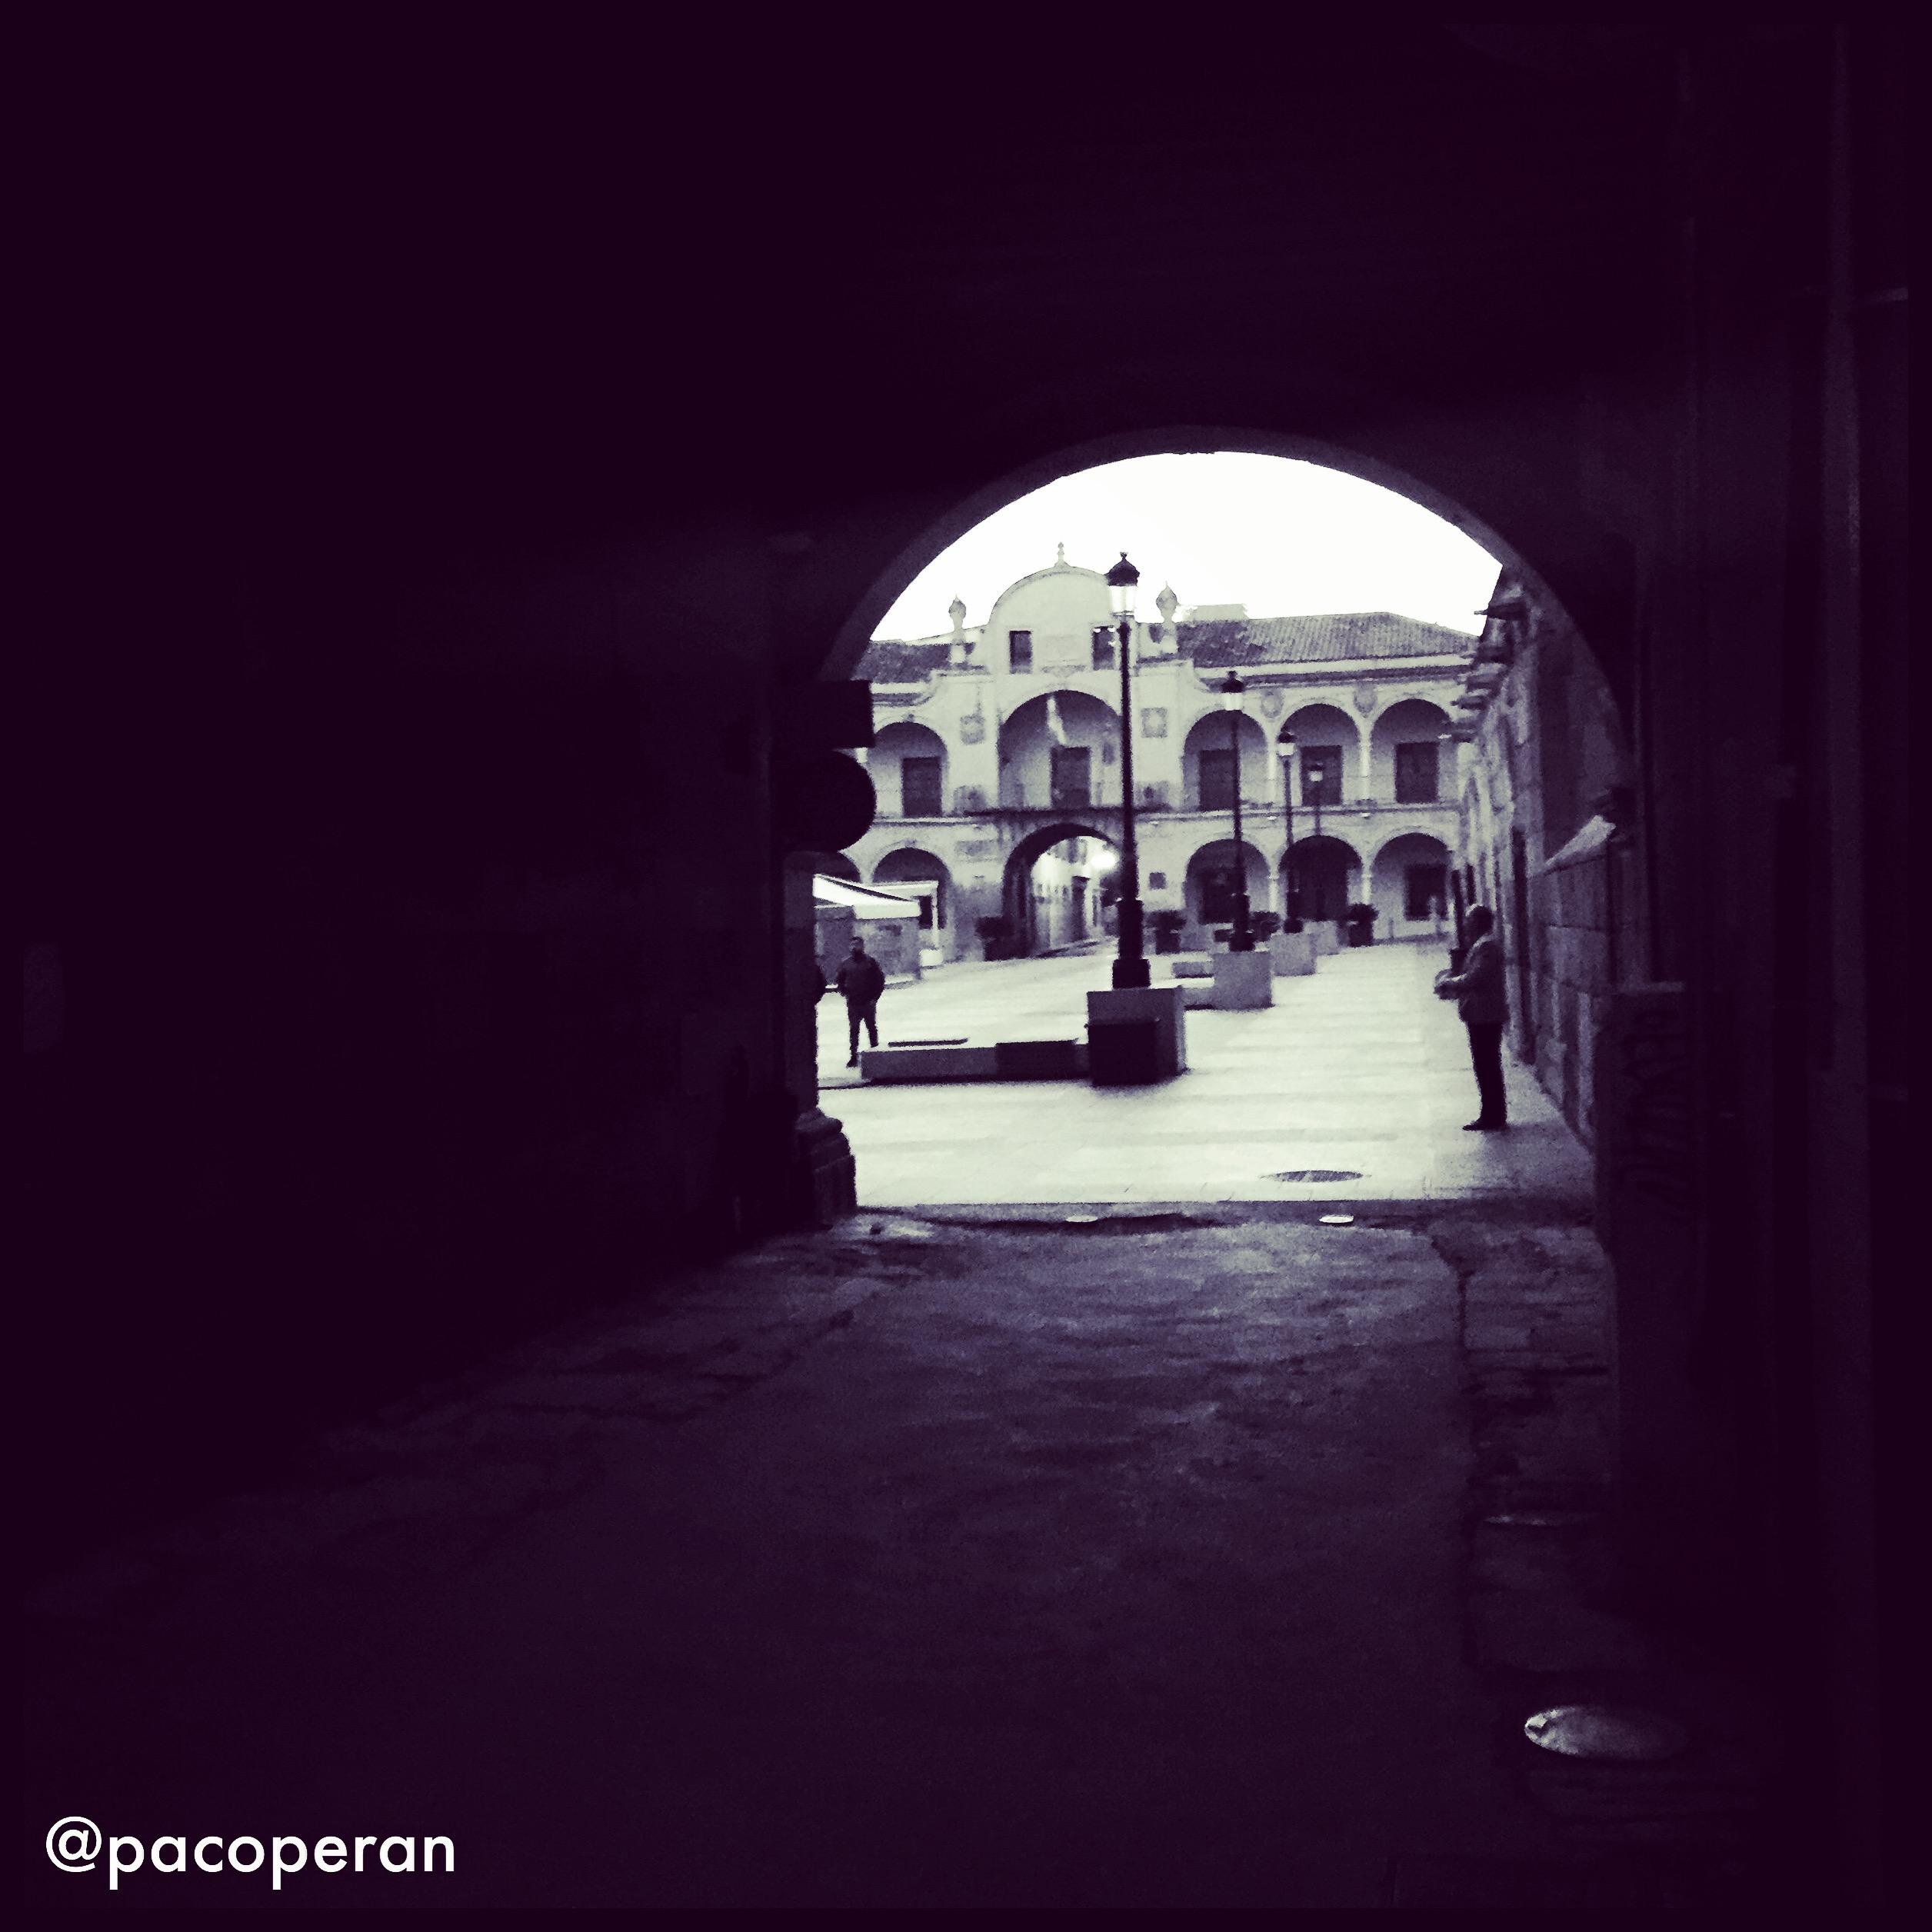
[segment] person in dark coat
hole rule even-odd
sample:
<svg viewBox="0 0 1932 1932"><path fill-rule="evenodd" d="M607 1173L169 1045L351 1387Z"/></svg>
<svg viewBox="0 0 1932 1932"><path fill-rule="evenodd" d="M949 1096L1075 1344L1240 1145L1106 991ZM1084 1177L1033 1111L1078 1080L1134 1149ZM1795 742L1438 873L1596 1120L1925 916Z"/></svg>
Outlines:
<svg viewBox="0 0 1932 1932"><path fill-rule="evenodd" d="M1507 1106L1501 1060L1501 1041L1508 1014L1504 957L1491 910L1478 905L1471 909L1465 927L1472 938L1461 971L1439 975L1434 984L1438 997L1456 999L1469 1037L1471 1056L1479 1094L1479 1114L1464 1128L1471 1131L1498 1131L1507 1128Z"/></svg>
<svg viewBox="0 0 1932 1932"><path fill-rule="evenodd" d="M861 1022L868 1032L869 1044L875 1048L879 1044L876 1015L877 1004L885 987L885 974L879 963L866 952L862 939L854 938L849 956L840 964L834 982L847 1006L850 1048L849 1066L856 1067L858 1064L859 1036Z"/></svg>

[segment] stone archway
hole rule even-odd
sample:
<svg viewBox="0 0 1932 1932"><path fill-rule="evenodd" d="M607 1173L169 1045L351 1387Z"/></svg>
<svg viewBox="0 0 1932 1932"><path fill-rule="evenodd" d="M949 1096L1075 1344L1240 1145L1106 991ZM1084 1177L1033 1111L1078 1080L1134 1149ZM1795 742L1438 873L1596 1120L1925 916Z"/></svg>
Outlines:
<svg viewBox="0 0 1932 1932"><path fill-rule="evenodd" d="M946 742L938 732L918 721L901 720L878 728L867 761L881 814L909 818L937 818L946 812L948 793Z"/></svg>
<svg viewBox="0 0 1932 1932"><path fill-rule="evenodd" d="M1188 811L1230 811L1235 760L1237 756L1241 794L1244 803L1261 804L1269 796L1271 774L1267 767L1271 752L1267 734L1257 719L1243 713L1236 721L1237 753L1231 745L1227 714L1219 708L1203 711L1187 731L1182 751L1182 807Z"/></svg>
<svg viewBox="0 0 1932 1932"><path fill-rule="evenodd" d="M1184 888L1189 926L1206 934L1227 924L1234 915L1232 899L1236 850L1231 838L1208 841L1197 848L1189 858ZM1265 856L1244 838L1241 848L1246 887L1253 911L1268 909L1269 868Z"/></svg>
<svg viewBox="0 0 1932 1932"><path fill-rule="evenodd" d="M1430 700L1414 697L1401 699L1376 714L1371 732L1369 796L1380 803L1419 805L1447 802L1451 794L1451 770L1446 749L1452 741L1452 723L1447 712Z"/></svg>
<svg viewBox="0 0 1932 1932"><path fill-rule="evenodd" d="M856 862L846 853L819 851L803 851L791 854L788 863L795 870L841 879L856 884L862 882L861 871Z"/></svg>
<svg viewBox="0 0 1932 1932"><path fill-rule="evenodd" d="M1007 809L1072 808L1119 804L1119 721L1114 708L1092 695L1069 688L1058 688L1029 695L1002 719L999 728L999 804Z"/></svg>
<svg viewBox="0 0 1932 1932"><path fill-rule="evenodd" d="M1334 704L1324 700L1297 705L1284 718L1275 736L1277 748L1293 740L1294 804L1297 813L1313 808L1318 794L1323 809L1334 809L1360 795L1361 722Z"/></svg>
<svg viewBox="0 0 1932 1932"><path fill-rule="evenodd" d="M1036 450L980 488L951 500L932 499L900 524L904 535L895 554L876 550L877 573L844 617L825 661L825 675L848 676L902 589L947 548L998 510L1060 478L1128 458L1157 454L1225 452L1265 455L1314 465L1384 488L1463 531L1500 562L1537 603L1581 637L1617 640L1616 618L1627 615L1627 593L1614 558L1601 541L1578 542L1579 521L1541 485L1525 485L1521 467L1496 465L1481 426L1433 423L1384 431L1373 448L1288 429L1264 428L1213 405L1197 411L1201 371L1176 368L1164 385L1183 408L1164 420L1149 411L1141 427L1082 436L1076 431L1048 450L1038 448L1043 425L1070 425L1064 384L1034 408L1017 398L1007 445L1017 451L1031 441ZM1277 367L1220 365L1211 388L1224 402L1245 391L1248 409L1284 423L1314 420L1331 413L1297 383L1284 395ZM1611 691L1622 701L1627 681L1622 662L1599 658ZM1111 392L1084 405L1090 420L1119 414ZM1322 390L1331 405L1341 378L1325 371ZM1371 407L1366 391L1356 398L1358 410ZM1538 554L1561 575L1538 568Z"/></svg>
<svg viewBox="0 0 1932 1932"><path fill-rule="evenodd" d="M1447 874L1452 854L1442 839L1427 833L1407 831L1387 839L1374 856L1367 899L1377 906L1376 935L1380 940L1446 936L1451 898Z"/></svg>
<svg viewBox="0 0 1932 1932"><path fill-rule="evenodd" d="M1360 898L1363 868L1360 855L1345 841L1325 833L1321 835L1297 838L1291 853L1294 877L1298 888L1301 916L1305 922L1331 922L1343 918L1348 904ZM1289 863L1289 856L1284 855L1284 870Z"/></svg>
<svg viewBox="0 0 1932 1932"><path fill-rule="evenodd" d="M1038 828L1018 841L1008 857L1003 874L1002 907L1017 950L1029 954L1100 936L1105 926L1105 908L1111 904L1111 864L1101 857L1116 851L1113 840L1091 823L1068 818ZM1066 876L1048 881L1052 897L1042 900L1036 889L1035 872L1043 859L1074 845L1084 848L1084 857L1065 858Z"/></svg>
<svg viewBox="0 0 1932 1932"><path fill-rule="evenodd" d="M961 949L956 891L949 868L937 855L919 847L901 847L884 856L873 868L872 883L910 891L921 903L920 928L923 948L938 954L941 960L957 958Z"/></svg>

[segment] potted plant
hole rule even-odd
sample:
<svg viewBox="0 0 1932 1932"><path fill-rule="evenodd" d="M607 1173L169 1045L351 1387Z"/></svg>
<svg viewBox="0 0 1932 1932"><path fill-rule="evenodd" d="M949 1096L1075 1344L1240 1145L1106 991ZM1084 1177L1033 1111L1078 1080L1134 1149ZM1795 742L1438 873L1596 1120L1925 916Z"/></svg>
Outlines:
<svg viewBox="0 0 1932 1932"><path fill-rule="evenodd" d="M1264 910L1251 914L1250 924L1252 933L1257 943L1264 944L1283 928L1282 915L1271 910Z"/></svg>
<svg viewBox="0 0 1932 1932"><path fill-rule="evenodd" d="M1170 908L1154 911L1150 915L1157 954L1172 954L1179 953L1181 934L1186 921L1185 911Z"/></svg>
<svg viewBox="0 0 1932 1932"><path fill-rule="evenodd" d="M1013 923L1008 916L1003 914L981 917L976 921L976 929L981 944L984 958L990 961L1016 958L1018 943L1014 933Z"/></svg>
<svg viewBox="0 0 1932 1932"><path fill-rule="evenodd" d="M1371 903L1359 902L1348 905L1344 915L1348 943L1352 948L1373 944L1373 925L1377 917L1377 910Z"/></svg>

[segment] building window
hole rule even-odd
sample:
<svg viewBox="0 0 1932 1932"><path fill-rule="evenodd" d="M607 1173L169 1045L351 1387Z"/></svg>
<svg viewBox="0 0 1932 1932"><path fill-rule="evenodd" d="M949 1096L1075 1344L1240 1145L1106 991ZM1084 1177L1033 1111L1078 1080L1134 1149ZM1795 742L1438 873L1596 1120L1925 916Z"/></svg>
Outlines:
<svg viewBox="0 0 1932 1932"><path fill-rule="evenodd" d="M1091 642L1091 667L1095 670L1108 670L1116 668L1116 638L1113 629L1108 626L1096 626L1092 631Z"/></svg>
<svg viewBox="0 0 1932 1932"><path fill-rule="evenodd" d="M1395 801L1402 804L1427 804L1438 801L1438 745L1434 741L1397 744L1395 747Z"/></svg>
<svg viewBox="0 0 1932 1932"><path fill-rule="evenodd" d="M1342 748L1337 746L1306 746L1299 753L1302 804L1312 804L1318 797L1323 804L1333 807L1342 802Z"/></svg>
<svg viewBox="0 0 1932 1932"><path fill-rule="evenodd" d="M901 761L902 814L906 816L938 816L942 814L941 774L941 760L937 756L907 756Z"/></svg>
<svg viewBox="0 0 1932 1932"><path fill-rule="evenodd" d="M1437 914L1447 902L1446 867L1426 864L1407 866L1405 870L1404 917L1412 920L1427 918Z"/></svg>
<svg viewBox="0 0 1932 1932"><path fill-rule="evenodd" d="M1150 873L1148 880L1148 885L1151 891L1164 891L1167 885L1167 876L1164 871L1156 871Z"/></svg>
<svg viewBox="0 0 1932 1932"><path fill-rule="evenodd" d="M1234 799L1235 754L1231 749L1204 749L1198 754L1199 808L1204 811L1231 810Z"/></svg>
<svg viewBox="0 0 1932 1932"><path fill-rule="evenodd" d="M1008 633L1009 670L1016 672L1030 672L1033 667L1033 641L1030 630L1013 630Z"/></svg>
<svg viewBox="0 0 1932 1932"><path fill-rule="evenodd" d="M1073 805L1084 806L1091 804L1090 751L1087 747L1054 747L1051 749L1051 803L1056 807Z"/></svg>

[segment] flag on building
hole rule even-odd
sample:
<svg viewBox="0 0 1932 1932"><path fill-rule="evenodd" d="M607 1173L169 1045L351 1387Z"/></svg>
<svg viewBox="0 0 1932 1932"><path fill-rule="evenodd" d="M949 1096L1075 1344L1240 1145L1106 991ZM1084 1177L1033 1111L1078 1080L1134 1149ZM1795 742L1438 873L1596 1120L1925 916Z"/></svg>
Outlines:
<svg viewBox="0 0 1932 1932"><path fill-rule="evenodd" d="M1071 742L1061 719L1056 695L1049 695L1047 700L1046 720L1048 731L1054 743L1062 746L1069 746Z"/></svg>

